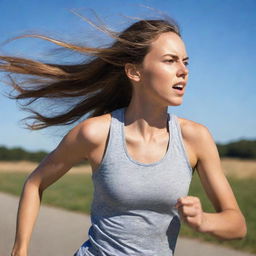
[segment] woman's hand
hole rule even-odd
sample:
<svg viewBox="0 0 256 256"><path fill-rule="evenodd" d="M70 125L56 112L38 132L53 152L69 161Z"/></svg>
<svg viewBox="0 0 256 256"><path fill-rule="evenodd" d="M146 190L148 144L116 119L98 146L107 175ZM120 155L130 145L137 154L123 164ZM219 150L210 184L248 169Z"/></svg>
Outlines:
<svg viewBox="0 0 256 256"><path fill-rule="evenodd" d="M185 196L187 197L182 197L178 199L176 205L174 206L178 209L181 219L191 227L197 231L204 232L203 228L204 218L204 212L203 212L200 199L197 197L189 196Z"/></svg>

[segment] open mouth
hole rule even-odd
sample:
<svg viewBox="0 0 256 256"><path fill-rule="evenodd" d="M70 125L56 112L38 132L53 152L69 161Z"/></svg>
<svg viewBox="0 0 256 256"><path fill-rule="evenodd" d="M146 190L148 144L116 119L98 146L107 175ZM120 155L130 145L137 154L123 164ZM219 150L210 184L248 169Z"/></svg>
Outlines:
<svg viewBox="0 0 256 256"><path fill-rule="evenodd" d="M184 87L185 86L181 85L177 84L179 85L175 85L171 88L173 88L177 90L182 91Z"/></svg>

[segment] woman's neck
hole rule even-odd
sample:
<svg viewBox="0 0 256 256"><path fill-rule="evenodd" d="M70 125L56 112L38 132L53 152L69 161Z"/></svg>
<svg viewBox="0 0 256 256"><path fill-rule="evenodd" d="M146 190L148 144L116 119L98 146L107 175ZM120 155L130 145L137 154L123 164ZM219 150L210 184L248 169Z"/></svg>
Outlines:
<svg viewBox="0 0 256 256"><path fill-rule="evenodd" d="M166 133L168 116L167 107L162 107L162 108L150 105L132 104L130 104L126 109L125 113L124 114L124 119L125 125L133 129L143 137L146 138L151 137L157 134L164 132Z"/></svg>

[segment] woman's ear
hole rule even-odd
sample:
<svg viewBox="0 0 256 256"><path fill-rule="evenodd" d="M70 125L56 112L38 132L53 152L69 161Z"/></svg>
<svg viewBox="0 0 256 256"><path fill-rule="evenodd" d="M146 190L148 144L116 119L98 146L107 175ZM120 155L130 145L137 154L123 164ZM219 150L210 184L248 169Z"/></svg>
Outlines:
<svg viewBox="0 0 256 256"><path fill-rule="evenodd" d="M141 76L140 71L139 71L137 66L135 64L127 63L125 65L125 72L129 79L130 79L135 82L139 82L141 78Z"/></svg>

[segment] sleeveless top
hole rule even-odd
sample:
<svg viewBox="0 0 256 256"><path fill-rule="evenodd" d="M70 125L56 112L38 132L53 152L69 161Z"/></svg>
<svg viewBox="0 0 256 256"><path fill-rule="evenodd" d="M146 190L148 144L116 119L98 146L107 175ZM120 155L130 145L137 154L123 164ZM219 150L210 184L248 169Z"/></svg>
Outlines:
<svg viewBox="0 0 256 256"><path fill-rule="evenodd" d="M187 195L193 172L188 159L183 142L179 122L175 114L169 114L168 118L169 138L168 148L163 158L159 161L149 164L138 162L130 157L126 147L124 132L124 117L125 107L112 112L111 124L109 134L109 138L103 158L98 168L93 172L92 177L94 188L94 194L91 209L91 224L88 234L88 239L77 251L73 256L169 256L173 255L180 227L180 220L177 209L174 206L179 198Z"/></svg>

